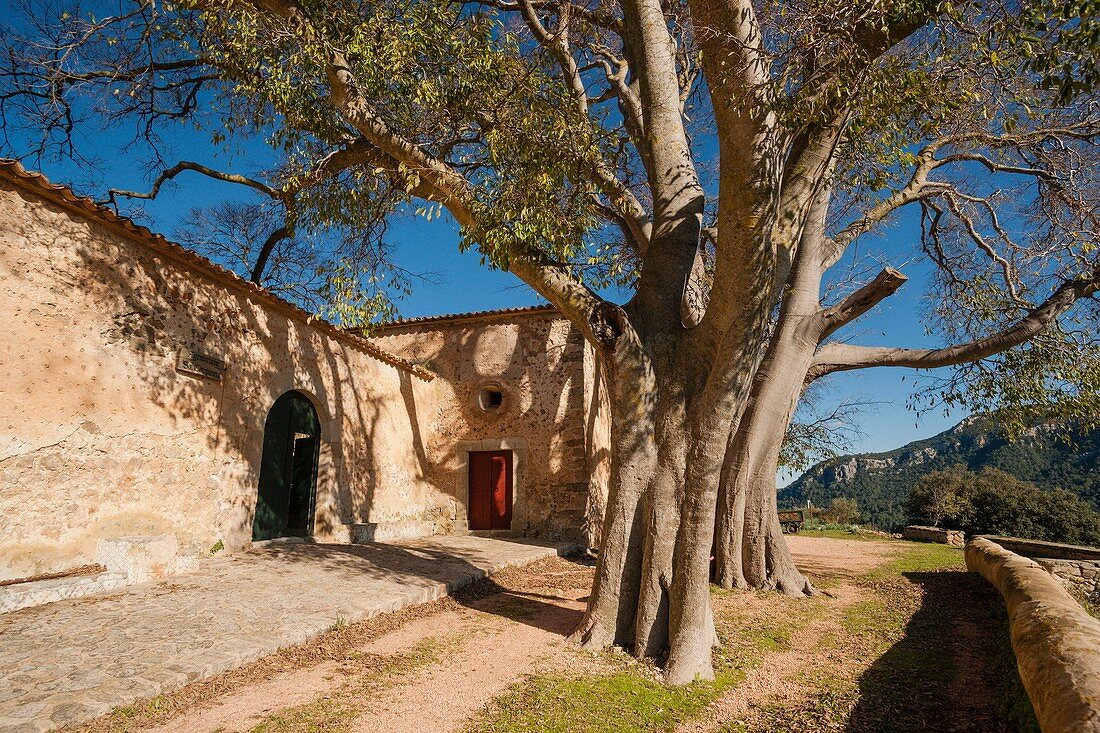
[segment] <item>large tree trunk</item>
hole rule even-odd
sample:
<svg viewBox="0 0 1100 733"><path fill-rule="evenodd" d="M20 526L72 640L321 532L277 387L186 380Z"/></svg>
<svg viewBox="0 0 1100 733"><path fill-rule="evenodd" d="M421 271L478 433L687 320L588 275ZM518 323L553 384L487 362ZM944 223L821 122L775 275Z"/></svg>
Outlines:
<svg viewBox="0 0 1100 733"><path fill-rule="evenodd" d="M725 449L719 480L715 534L715 583L725 588L750 589L774 589L796 597L814 593L811 585L795 565L782 534L776 510L776 476L783 441L823 331L819 299L819 291L823 269L821 257L825 215L829 193L825 190L819 193L810 214L777 323L760 366L754 376L751 393L743 415L732 426Z"/></svg>
<svg viewBox="0 0 1100 733"><path fill-rule="evenodd" d="M711 358L699 358L708 345L661 333L646 343L645 334L634 327L638 306L632 305L625 310L607 306L595 316L592 331L604 348L603 357L608 368L612 431L612 477L594 585L585 616L572 638L587 648L597 649L615 643L642 657L665 658L666 680L677 685L714 677L711 654L716 639L709 595L709 562L713 536L719 473L731 421L742 412L762 349L764 317L746 320ZM766 302L753 310L766 313Z"/></svg>
<svg viewBox="0 0 1100 733"><path fill-rule="evenodd" d="M774 589L796 597L813 593L812 586L795 565L783 537L776 510L776 478L783 438L802 390L803 380L814 352L814 344L799 337L795 329L780 329L773 337L767 356L758 373L751 401L727 444L721 476L715 547L715 583L726 588Z"/></svg>
<svg viewBox="0 0 1100 733"><path fill-rule="evenodd" d="M685 384L691 380L672 377L678 357L673 349L654 361L628 327L611 356L612 478L593 590L584 618L572 638L586 648L599 649L613 643L632 651L636 656L661 659L667 655L666 674L671 683L714 678L710 652L716 639L709 604L708 557L712 539L717 481L689 480L688 453L705 452L706 433L689 427ZM728 425L719 425L710 430L710 440L728 433Z"/></svg>

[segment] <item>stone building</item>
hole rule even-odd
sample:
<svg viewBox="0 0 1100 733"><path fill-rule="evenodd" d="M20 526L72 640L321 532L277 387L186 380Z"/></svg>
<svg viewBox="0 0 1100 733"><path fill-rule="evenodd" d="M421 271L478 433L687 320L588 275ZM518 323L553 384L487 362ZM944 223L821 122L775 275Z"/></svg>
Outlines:
<svg viewBox="0 0 1100 733"><path fill-rule="evenodd" d="M408 320L388 325L369 338L327 324L218 266L11 161L0 161L0 305L5 327L0 359L0 581L65 571L141 545L155 565L143 578L171 572L212 553L239 551L260 540L296 535L337 543L473 531L594 542L607 483L608 420L599 364L579 333L551 307Z"/></svg>

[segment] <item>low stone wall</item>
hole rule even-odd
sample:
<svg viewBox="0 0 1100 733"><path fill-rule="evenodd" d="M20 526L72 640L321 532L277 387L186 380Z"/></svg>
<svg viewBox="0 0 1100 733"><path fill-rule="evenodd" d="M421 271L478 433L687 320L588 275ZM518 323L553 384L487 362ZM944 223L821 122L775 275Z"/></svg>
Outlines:
<svg viewBox="0 0 1100 733"><path fill-rule="evenodd" d="M963 531L924 526L911 525L904 527L902 535L904 539L913 541L932 542L961 547L965 544L965 535Z"/></svg>
<svg viewBox="0 0 1100 733"><path fill-rule="evenodd" d="M127 585L127 577L122 573L107 571L95 574L33 581L0 587L0 615L25 608L117 589Z"/></svg>
<svg viewBox="0 0 1100 733"><path fill-rule="evenodd" d="M1100 561L1090 561L1051 559L1036 559L1037 563L1058 580L1069 590L1078 592L1091 599L1100 599Z"/></svg>
<svg viewBox="0 0 1100 733"><path fill-rule="evenodd" d="M1100 562L1100 548L1004 536L990 535L981 535L982 538L987 539L1016 554L1034 559L1044 558Z"/></svg>
<svg viewBox="0 0 1100 733"><path fill-rule="evenodd" d="M985 537L977 537L967 543L965 554L968 569L981 574L1001 592L1007 607L1011 640L1021 678L1031 701L1043 733L1100 733L1100 621L1090 616L1047 571L1034 561L1014 553Z"/></svg>
<svg viewBox="0 0 1100 733"><path fill-rule="evenodd" d="M92 574L29 581L0 587L0 614L30 607L117 589L125 586L157 580L192 570L197 563L196 559L179 555L176 538L172 535L132 536L98 540L95 560L105 568L104 572Z"/></svg>
<svg viewBox="0 0 1100 733"><path fill-rule="evenodd" d="M1020 538L987 535L982 537L999 545L1009 551L1034 560L1069 590L1082 594L1087 598L1100 600L1100 548L1032 540Z"/></svg>

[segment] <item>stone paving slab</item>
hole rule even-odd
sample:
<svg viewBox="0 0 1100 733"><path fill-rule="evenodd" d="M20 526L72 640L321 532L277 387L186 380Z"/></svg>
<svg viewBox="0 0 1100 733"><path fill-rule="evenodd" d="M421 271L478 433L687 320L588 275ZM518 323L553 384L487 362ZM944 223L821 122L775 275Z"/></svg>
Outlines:
<svg viewBox="0 0 1100 733"><path fill-rule="evenodd" d="M342 621L352 622L442 597L460 587L499 570L558 554L567 548L535 541L461 536L445 536L360 545L282 544L206 561L195 572L118 591L19 610L0 616L0 733L47 731L63 724L81 722L129 704L242 665L286 647L305 642Z"/></svg>

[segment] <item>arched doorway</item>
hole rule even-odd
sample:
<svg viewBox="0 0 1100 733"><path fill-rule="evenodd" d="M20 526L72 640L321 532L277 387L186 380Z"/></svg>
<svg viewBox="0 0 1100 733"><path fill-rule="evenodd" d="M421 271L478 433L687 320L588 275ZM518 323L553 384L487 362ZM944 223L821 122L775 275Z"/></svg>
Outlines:
<svg viewBox="0 0 1100 733"><path fill-rule="evenodd" d="M278 398L270 410L265 425L263 450L253 531L253 541L290 536L309 536L312 532L320 438L320 425L316 411L308 398L301 392L289 391Z"/></svg>

